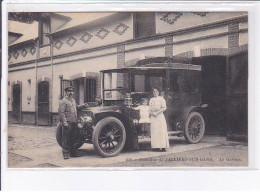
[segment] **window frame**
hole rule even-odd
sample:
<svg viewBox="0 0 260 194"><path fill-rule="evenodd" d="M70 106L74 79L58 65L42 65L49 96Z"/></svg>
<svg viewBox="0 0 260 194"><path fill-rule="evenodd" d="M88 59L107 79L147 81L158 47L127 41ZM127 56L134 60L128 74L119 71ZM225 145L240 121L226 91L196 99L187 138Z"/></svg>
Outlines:
<svg viewBox="0 0 260 194"><path fill-rule="evenodd" d="M141 12L137 12L133 14L133 28L134 36L133 34L134 39L138 39L150 37L156 35L156 12L145 12L148 13L154 14L153 29L152 28L153 32L151 35L146 35L142 36L144 35L141 36L139 33L138 35L138 27L139 29L138 22L138 14L144 14Z"/></svg>
<svg viewBox="0 0 260 194"><path fill-rule="evenodd" d="M181 89L183 94L194 94L199 92L199 76L197 71L190 70L181 70L183 71L182 74L182 78ZM187 76L187 74L186 75L185 77L185 73L187 73L187 72L188 71L193 72L195 74L196 78L195 82L196 86L195 90L194 91L190 91L186 92L185 90L184 81L186 76Z"/></svg>
<svg viewBox="0 0 260 194"><path fill-rule="evenodd" d="M39 45L42 46L50 45L50 41L49 37L47 37L44 33L44 23L47 23L49 28L48 32L46 33L51 33L51 19L50 17L46 17L39 21L38 33L39 41ZM46 38L47 42L46 44L44 40L45 40Z"/></svg>

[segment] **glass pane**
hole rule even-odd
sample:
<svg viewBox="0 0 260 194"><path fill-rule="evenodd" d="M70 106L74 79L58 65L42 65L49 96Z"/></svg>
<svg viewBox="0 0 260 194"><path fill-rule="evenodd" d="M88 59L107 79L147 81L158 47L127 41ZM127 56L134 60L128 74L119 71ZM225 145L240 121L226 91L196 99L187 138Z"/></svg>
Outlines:
<svg viewBox="0 0 260 194"><path fill-rule="evenodd" d="M129 88L129 84L128 75L127 73L118 73L112 72L114 73L105 73L104 76L104 89L116 89L125 88L125 89Z"/></svg>
<svg viewBox="0 0 260 194"><path fill-rule="evenodd" d="M193 71L184 71L183 86L183 92L185 93L189 93L196 92L197 90L197 72Z"/></svg>
<svg viewBox="0 0 260 194"><path fill-rule="evenodd" d="M135 75L134 80L135 84L134 82L135 86L135 92L145 92L145 76L143 75Z"/></svg>
<svg viewBox="0 0 260 194"><path fill-rule="evenodd" d="M128 73L122 73L113 72L109 73L105 73L104 76L104 90L109 90L104 92L104 100L120 100L124 99L124 95L127 89L128 91L129 87L129 84ZM114 91L111 91L112 90Z"/></svg>
<svg viewBox="0 0 260 194"><path fill-rule="evenodd" d="M104 100L123 100L125 96L125 93L122 91L105 91L104 94Z"/></svg>
<svg viewBox="0 0 260 194"><path fill-rule="evenodd" d="M150 77L149 79L149 83L151 88L157 87L158 88L159 88L162 92L164 88L163 87L163 78L161 77Z"/></svg>
<svg viewBox="0 0 260 194"><path fill-rule="evenodd" d="M179 87L181 82L180 77L181 76L175 73L171 73L170 76L170 92L175 92L173 93L178 92L179 92L179 88L181 87Z"/></svg>
<svg viewBox="0 0 260 194"><path fill-rule="evenodd" d="M104 76L104 89L111 89L112 87L112 73L105 73Z"/></svg>

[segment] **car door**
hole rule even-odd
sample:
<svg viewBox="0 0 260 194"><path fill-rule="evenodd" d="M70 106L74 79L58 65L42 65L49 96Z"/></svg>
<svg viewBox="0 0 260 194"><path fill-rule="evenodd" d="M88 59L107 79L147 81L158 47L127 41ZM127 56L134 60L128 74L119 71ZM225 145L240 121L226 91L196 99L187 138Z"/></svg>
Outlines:
<svg viewBox="0 0 260 194"><path fill-rule="evenodd" d="M201 102L201 98L200 85L200 80L199 71L185 70L183 70L182 83L181 87L182 89L182 101L183 109L187 108L191 106L199 106Z"/></svg>
<svg viewBox="0 0 260 194"><path fill-rule="evenodd" d="M167 73L166 80L167 78L167 88L164 96L166 100L167 104L167 109L165 112L165 114L168 126L168 130L170 131L174 130L174 127L177 121L177 120L181 113L182 106L181 85L181 76L182 72L180 71L169 70Z"/></svg>

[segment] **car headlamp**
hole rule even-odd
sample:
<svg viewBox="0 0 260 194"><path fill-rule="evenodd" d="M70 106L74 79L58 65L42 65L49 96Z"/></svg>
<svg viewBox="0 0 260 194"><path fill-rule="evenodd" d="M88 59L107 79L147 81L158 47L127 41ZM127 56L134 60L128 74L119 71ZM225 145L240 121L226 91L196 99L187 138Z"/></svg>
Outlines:
<svg viewBox="0 0 260 194"><path fill-rule="evenodd" d="M88 124L92 124L93 122L93 121L92 117L88 116L85 116L84 118L86 123Z"/></svg>
<svg viewBox="0 0 260 194"><path fill-rule="evenodd" d="M88 116L87 115L83 115L79 117L78 122L77 124L78 128L83 128L84 126L87 122L87 120L89 120Z"/></svg>
<svg viewBox="0 0 260 194"><path fill-rule="evenodd" d="M77 124L78 128L83 128L85 123L83 119L83 118L80 117L78 120Z"/></svg>

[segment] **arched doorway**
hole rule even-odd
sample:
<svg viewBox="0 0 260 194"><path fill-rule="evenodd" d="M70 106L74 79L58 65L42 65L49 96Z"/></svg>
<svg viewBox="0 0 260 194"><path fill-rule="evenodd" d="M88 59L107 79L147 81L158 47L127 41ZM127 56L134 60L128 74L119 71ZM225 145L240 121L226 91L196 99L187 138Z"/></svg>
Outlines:
<svg viewBox="0 0 260 194"><path fill-rule="evenodd" d="M21 107L22 103L21 102L22 98L21 93L21 85L19 84L14 84L13 87L13 92L12 90L13 96L13 101L12 105L13 113L12 111L13 115L13 122L16 123L21 123Z"/></svg>
<svg viewBox="0 0 260 194"><path fill-rule="evenodd" d="M49 116L50 118L49 107L49 82L45 81L43 81L38 83L38 112L37 116L38 116L37 120L37 124L40 125L48 125L50 124L49 120L50 122Z"/></svg>

